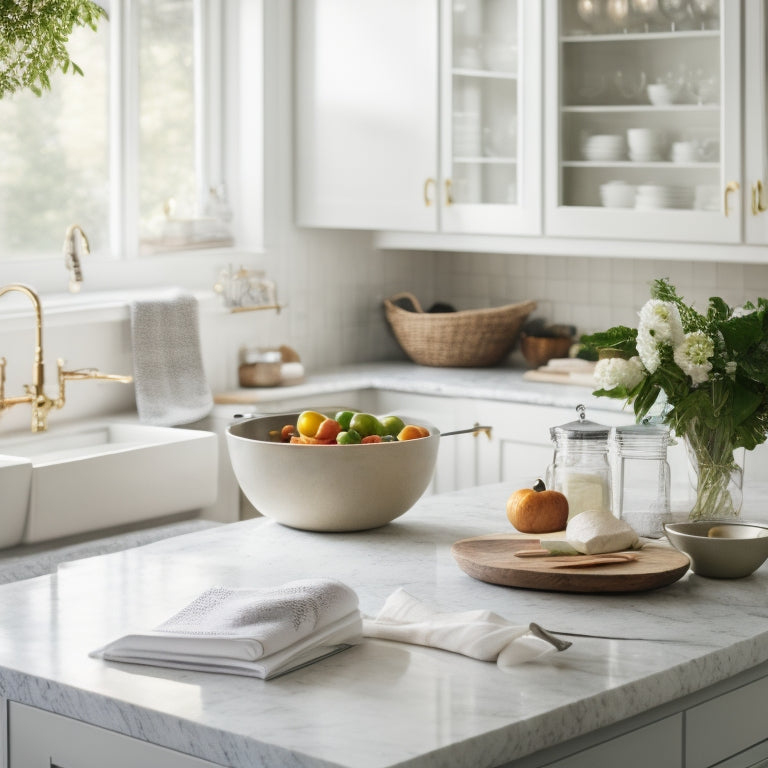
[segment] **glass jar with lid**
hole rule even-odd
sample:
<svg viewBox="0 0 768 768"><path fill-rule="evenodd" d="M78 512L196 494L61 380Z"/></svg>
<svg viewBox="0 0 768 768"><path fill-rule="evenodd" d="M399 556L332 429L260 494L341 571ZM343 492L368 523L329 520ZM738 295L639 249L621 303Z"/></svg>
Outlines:
<svg viewBox="0 0 768 768"><path fill-rule="evenodd" d="M638 424L629 426L616 427L614 431L615 463L616 474L615 483L616 513L643 536L657 537L663 535L663 523L671 521L670 500L670 469L667 459L667 449L670 438L669 427L658 424Z"/></svg>
<svg viewBox="0 0 768 768"><path fill-rule="evenodd" d="M549 489L556 490L564 494L569 502L569 519L586 510L612 511L612 487L611 470L608 458L610 427L586 419L586 408L580 404L576 410L580 417L576 420L550 429L550 434L555 445L553 461L548 469L546 484Z"/></svg>

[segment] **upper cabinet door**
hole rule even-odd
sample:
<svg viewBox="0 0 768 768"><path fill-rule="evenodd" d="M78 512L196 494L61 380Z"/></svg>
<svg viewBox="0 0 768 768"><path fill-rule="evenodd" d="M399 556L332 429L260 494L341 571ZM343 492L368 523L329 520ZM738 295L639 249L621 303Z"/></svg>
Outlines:
<svg viewBox="0 0 768 768"><path fill-rule="evenodd" d="M437 228L438 98L438 0L387 0L383 2L361 2L357 0L299 0L295 3L296 125L296 223L305 226L433 231Z"/></svg>
<svg viewBox="0 0 768 768"><path fill-rule="evenodd" d="M727 0L546 0L545 32L546 62L545 227L547 234L668 241L737 243L742 239L743 182L741 175L741 59L740 51L741 3Z"/></svg>
<svg viewBox="0 0 768 768"><path fill-rule="evenodd" d="M541 232L541 153L540 130L542 110L541 93L541 3L537 0L442 0L441 87L441 231L492 234L535 234Z"/></svg>
<svg viewBox="0 0 768 768"><path fill-rule="evenodd" d="M744 192L745 210L745 238L747 243L761 245L768 243L768 93L768 30L765 26L768 22L764 0L745 0L744 41L745 80L744 85L745 100L744 109L745 114L744 177L746 187Z"/></svg>

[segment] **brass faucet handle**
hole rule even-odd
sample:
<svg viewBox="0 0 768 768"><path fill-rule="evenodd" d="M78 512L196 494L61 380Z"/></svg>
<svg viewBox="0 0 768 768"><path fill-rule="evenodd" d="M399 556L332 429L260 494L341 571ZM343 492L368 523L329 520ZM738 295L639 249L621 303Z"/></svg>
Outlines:
<svg viewBox="0 0 768 768"><path fill-rule="evenodd" d="M96 368L90 367L72 370L64 370L64 361L59 358L58 362L60 382L66 381L89 380L97 380L114 381L124 383L132 383L133 377L129 375L111 374L103 373Z"/></svg>

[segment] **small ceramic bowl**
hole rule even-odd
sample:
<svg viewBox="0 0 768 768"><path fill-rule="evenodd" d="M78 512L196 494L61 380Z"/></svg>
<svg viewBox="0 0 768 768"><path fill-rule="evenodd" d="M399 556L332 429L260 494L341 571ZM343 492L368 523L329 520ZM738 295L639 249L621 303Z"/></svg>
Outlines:
<svg viewBox="0 0 768 768"><path fill-rule="evenodd" d="M667 106L675 103L676 99L676 93L671 87L664 83L652 83L647 86L647 93L650 103L657 106Z"/></svg>
<svg viewBox="0 0 768 768"><path fill-rule="evenodd" d="M692 571L698 575L713 578L741 578L749 575L759 568L768 557L768 528L767 524L716 520L678 523L669 523L664 526L667 536L672 545L690 558Z"/></svg>

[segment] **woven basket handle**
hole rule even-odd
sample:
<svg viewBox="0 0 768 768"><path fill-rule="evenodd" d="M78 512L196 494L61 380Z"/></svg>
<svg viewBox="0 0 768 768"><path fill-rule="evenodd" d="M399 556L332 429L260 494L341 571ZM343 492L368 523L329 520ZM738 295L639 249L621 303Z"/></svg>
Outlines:
<svg viewBox="0 0 768 768"><path fill-rule="evenodd" d="M423 310L416 296L408 292L400 292L390 297L387 301L394 304L397 300L402 299L407 299L411 301L417 313L423 313Z"/></svg>

